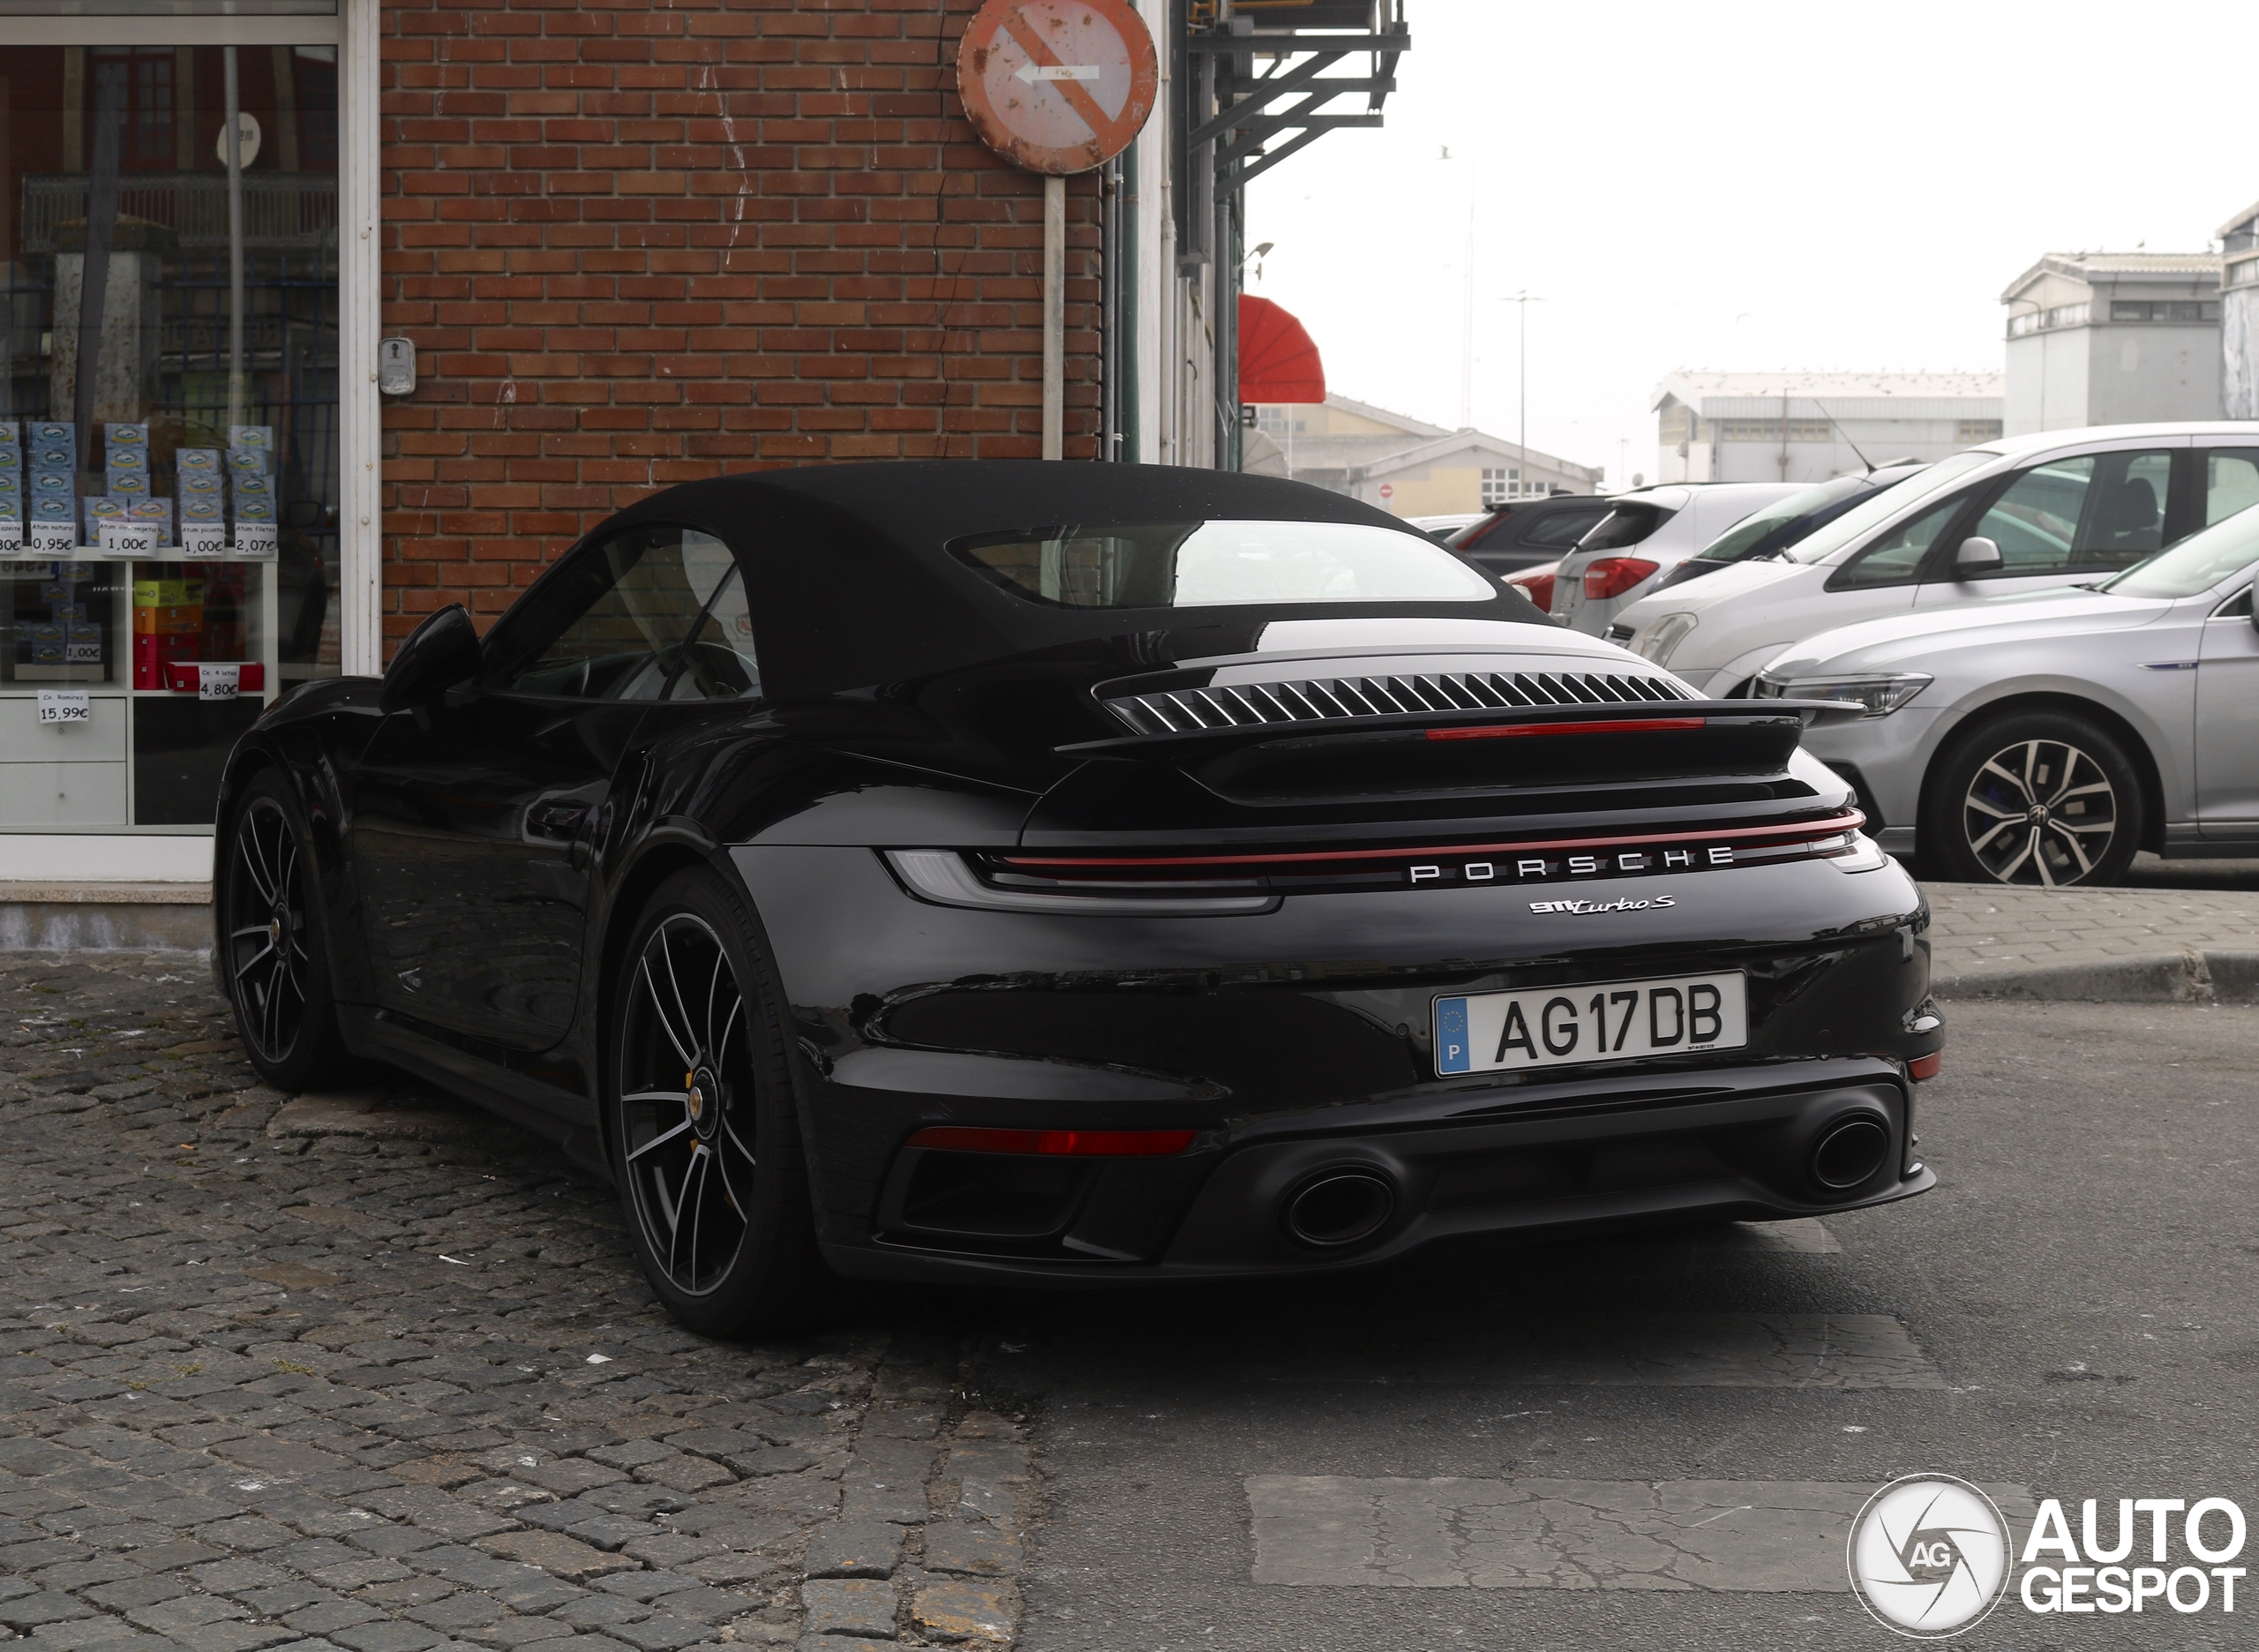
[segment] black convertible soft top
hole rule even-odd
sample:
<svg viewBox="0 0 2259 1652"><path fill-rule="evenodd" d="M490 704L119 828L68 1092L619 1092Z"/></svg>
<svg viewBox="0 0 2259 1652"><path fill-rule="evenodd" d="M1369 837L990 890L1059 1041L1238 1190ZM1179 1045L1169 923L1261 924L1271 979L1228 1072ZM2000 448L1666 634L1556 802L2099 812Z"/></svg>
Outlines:
<svg viewBox="0 0 2259 1652"><path fill-rule="evenodd" d="M1237 520L1336 522L1417 532L1387 513L1308 484L1276 478L1175 467L1023 461L855 463L747 474L681 484L638 502L613 523L671 522L711 532L731 545L747 573L764 680L786 698L855 691L1126 634L1225 628L1241 633L1263 619L1406 614L1545 623L1520 595L1502 589L1491 603L1325 604L1261 608L1070 609L1030 602L1008 593L950 554L948 546L968 537L1061 525Z"/></svg>

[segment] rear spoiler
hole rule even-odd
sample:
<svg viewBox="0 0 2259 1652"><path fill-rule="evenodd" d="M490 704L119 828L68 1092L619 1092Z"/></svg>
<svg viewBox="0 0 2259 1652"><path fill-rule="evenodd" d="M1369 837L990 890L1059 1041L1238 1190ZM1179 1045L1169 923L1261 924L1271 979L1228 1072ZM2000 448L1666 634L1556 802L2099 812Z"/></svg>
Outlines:
<svg viewBox="0 0 2259 1652"><path fill-rule="evenodd" d="M1060 756L1083 758L1134 758L1218 755L1244 746L1288 740L1299 742L1350 736L1418 733L1435 742L1686 732L1711 730L1745 732L1776 730L1857 719L1865 714L1860 705L1833 701L1687 699L1640 703L1435 710L1290 722L1243 723L1070 743L1053 747Z"/></svg>

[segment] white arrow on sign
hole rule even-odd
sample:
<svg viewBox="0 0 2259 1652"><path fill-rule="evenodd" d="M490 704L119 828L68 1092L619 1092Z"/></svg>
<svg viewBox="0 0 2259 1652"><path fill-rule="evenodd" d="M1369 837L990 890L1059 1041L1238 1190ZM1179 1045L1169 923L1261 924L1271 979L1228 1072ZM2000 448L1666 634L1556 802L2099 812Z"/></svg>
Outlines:
<svg viewBox="0 0 2259 1652"><path fill-rule="evenodd" d="M1098 81L1101 77L1101 67L1096 64L1038 64L1032 62L1024 64L1015 72L1017 78L1030 85L1041 81Z"/></svg>

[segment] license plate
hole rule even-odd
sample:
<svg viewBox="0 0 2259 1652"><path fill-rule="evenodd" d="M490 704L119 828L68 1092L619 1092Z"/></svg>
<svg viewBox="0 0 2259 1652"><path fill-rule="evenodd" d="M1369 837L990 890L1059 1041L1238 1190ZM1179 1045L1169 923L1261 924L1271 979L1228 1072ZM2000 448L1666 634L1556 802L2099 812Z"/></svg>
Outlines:
<svg viewBox="0 0 2259 1652"><path fill-rule="evenodd" d="M1747 1044L1745 976L1737 972L1577 985L1436 998L1433 1015L1437 1070L1442 1075L1512 1070L1736 1048Z"/></svg>

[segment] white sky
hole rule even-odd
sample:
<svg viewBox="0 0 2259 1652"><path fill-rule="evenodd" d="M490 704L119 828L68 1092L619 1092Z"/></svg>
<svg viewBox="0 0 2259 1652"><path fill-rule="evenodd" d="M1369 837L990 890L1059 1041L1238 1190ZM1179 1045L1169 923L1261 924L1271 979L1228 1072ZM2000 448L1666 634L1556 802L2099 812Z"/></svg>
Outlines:
<svg viewBox="0 0 2259 1652"><path fill-rule="evenodd" d="M1412 38L1382 130L1332 131L1251 185L1247 244L1277 244L1248 288L1300 314L1324 353L1330 389L1449 426L1460 424L1467 203L1476 209L1474 424L1512 440L1518 433L1515 291L1530 291L1527 384L1529 445L1607 469L1611 484L1656 472L1651 387L1670 370L1998 370L2003 360L2003 288L2045 251L2205 251L2220 224L2259 196L2252 70L2259 59L2259 4L2165 0L2133 7L2073 0L1833 2L1406 0Z"/></svg>

